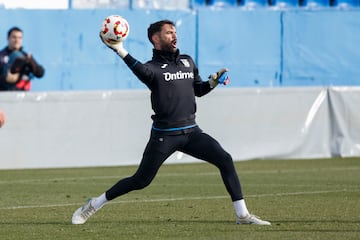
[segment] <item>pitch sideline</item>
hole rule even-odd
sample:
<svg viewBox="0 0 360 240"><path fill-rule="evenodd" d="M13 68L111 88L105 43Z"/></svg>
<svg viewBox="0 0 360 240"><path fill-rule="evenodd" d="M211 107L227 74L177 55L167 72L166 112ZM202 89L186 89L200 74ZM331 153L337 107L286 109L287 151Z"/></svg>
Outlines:
<svg viewBox="0 0 360 240"><path fill-rule="evenodd" d="M161 202L173 201L196 200L205 200L220 199L229 198L228 194L221 196L197 197L172 198L156 199L132 200L120 200L111 202L108 204L116 204L137 203ZM301 195L322 194L328 193L349 192L356 192L360 191L360 189L354 189L350 190L346 189L342 189L340 190L316 191L308 191L310 192L303 191L299 192L281 193L265 194L261 194L247 195L246 198L272 197L291 196ZM19 206L1 207L0 210L11 210L24 209L47 208L55 207L78 206L84 203L69 203L67 204L57 204L41 205L23 206Z"/></svg>

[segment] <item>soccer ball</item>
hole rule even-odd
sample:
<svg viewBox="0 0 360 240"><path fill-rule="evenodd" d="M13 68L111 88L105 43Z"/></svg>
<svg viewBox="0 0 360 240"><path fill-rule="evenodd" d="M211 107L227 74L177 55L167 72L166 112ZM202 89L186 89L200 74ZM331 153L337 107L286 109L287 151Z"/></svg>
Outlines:
<svg viewBox="0 0 360 240"><path fill-rule="evenodd" d="M100 34L101 34L104 40L111 44L115 44L120 42L124 40L128 37L130 29L129 25L127 21L124 17L117 15L111 15L107 17L106 17L103 22Z"/></svg>

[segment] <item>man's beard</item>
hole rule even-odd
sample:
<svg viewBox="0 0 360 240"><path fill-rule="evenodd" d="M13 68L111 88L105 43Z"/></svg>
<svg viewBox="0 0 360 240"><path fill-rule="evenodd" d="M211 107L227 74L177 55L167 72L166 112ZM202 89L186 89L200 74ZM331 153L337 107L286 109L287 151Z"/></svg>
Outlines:
<svg viewBox="0 0 360 240"><path fill-rule="evenodd" d="M162 43L161 46L161 50L164 51L173 53L176 52L177 48L176 47L172 47L174 46L170 43Z"/></svg>

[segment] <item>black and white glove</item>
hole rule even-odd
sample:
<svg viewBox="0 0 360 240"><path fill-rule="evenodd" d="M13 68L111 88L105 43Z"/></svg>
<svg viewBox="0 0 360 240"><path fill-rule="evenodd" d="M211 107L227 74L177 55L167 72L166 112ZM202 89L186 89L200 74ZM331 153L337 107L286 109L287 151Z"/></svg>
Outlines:
<svg viewBox="0 0 360 240"><path fill-rule="evenodd" d="M123 42L121 41L117 43L111 43L107 42L102 36L100 31L99 35L102 42L108 47L115 52L122 58L123 58L128 54L127 50L123 47Z"/></svg>
<svg viewBox="0 0 360 240"><path fill-rule="evenodd" d="M209 77L209 83L211 88L215 88L219 83L225 85L227 85L230 81L230 79L227 74L228 70L227 68L221 68L218 72L214 73L212 73Z"/></svg>

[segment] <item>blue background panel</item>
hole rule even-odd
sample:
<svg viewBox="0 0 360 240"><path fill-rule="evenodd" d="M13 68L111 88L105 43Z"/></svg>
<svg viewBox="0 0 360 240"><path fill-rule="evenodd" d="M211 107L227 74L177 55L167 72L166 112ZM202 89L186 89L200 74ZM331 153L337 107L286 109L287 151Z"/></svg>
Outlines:
<svg viewBox="0 0 360 240"><path fill-rule="evenodd" d="M228 67L230 71L231 87L246 86L279 86L280 57L280 48L281 44L280 33L280 22L279 20L280 12L276 11L243 11L239 9L216 11L205 10L201 9L199 12L199 42L198 46L199 52L199 59L198 63L200 71L203 76L207 76L211 73L218 70L219 67Z"/></svg>
<svg viewBox="0 0 360 240"><path fill-rule="evenodd" d="M44 78L33 81L33 91L92 90L137 89L146 88L132 73L118 56L102 44L98 36L103 19L108 15L117 14L125 16L131 25L130 34L124 45L131 54L143 63L152 57L152 46L147 38L147 29L150 23L163 19L170 19L176 23L178 35L178 45L182 53L191 55L199 66L201 76L205 80L209 74L223 67L229 67L231 83L228 87L250 87L303 86L360 85L360 50L358 46L360 41L360 10L347 10L326 9L310 11L303 9L287 11L276 11L263 8L258 10L248 11L239 7L218 9L202 7L196 10L182 11L114 9L90 10L14 10L0 9L0 34L2 46L6 46L6 33L10 27L18 26L24 30L24 49L34 55L35 59L45 67L46 71Z"/></svg>
<svg viewBox="0 0 360 240"><path fill-rule="evenodd" d="M106 16L113 14L124 15L130 24L130 34L124 45L130 53L140 61L146 61L152 58L152 47L147 37L147 29L150 23L166 18L175 22L177 27L180 51L195 56L195 38L196 34L195 27L195 15L187 11L150 11L121 9L109 10L0 10L0 17L2 21L0 31L3 35L3 46L6 46L6 33L11 26L19 26L24 32L24 49L33 54L36 60L45 67L45 76L41 79L33 80L32 91L69 90L125 89L132 88L145 88L116 54L105 46L99 39L99 33L102 22Z"/></svg>
<svg viewBox="0 0 360 240"><path fill-rule="evenodd" d="M323 11L314 13L304 11L284 12L284 36L283 40L284 48L284 56L283 85L288 86L301 86L314 85L319 86L342 85L360 85L360 50L359 46L360 40L360 11Z"/></svg>

